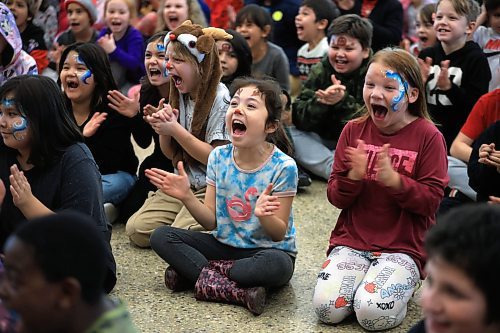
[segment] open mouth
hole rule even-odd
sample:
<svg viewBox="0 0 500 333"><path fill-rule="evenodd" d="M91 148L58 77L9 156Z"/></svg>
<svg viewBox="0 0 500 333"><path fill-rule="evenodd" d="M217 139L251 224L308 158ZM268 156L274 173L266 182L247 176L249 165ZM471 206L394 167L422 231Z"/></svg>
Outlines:
<svg viewBox="0 0 500 333"><path fill-rule="evenodd" d="M300 25L296 25L297 33L299 33L303 32L304 28Z"/></svg>
<svg viewBox="0 0 500 333"><path fill-rule="evenodd" d="M79 87L79 82L75 80L70 80L66 81L66 86L70 89L75 89Z"/></svg>
<svg viewBox="0 0 500 333"><path fill-rule="evenodd" d="M172 79L173 79L175 85L177 86L181 85L183 81L181 77L177 75L172 75Z"/></svg>
<svg viewBox="0 0 500 333"><path fill-rule="evenodd" d="M179 20L177 16L169 16L168 18L171 23L177 24Z"/></svg>
<svg viewBox="0 0 500 333"><path fill-rule="evenodd" d="M384 106L383 105L371 104L374 116L377 118L385 118L386 115L388 111L388 109Z"/></svg>
<svg viewBox="0 0 500 333"><path fill-rule="evenodd" d="M111 24L112 26L117 27L121 26L121 21L112 21Z"/></svg>
<svg viewBox="0 0 500 333"><path fill-rule="evenodd" d="M71 22L70 25L72 27L76 27L80 26L80 23L76 22Z"/></svg>
<svg viewBox="0 0 500 333"><path fill-rule="evenodd" d="M150 68L149 71L149 75L150 77L161 76L162 73L160 69L158 68Z"/></svg>
<svg viewBox="0 0 500 333"><path fill-rule="evenodd" d="M447 29L441 28L437 30L439 33L445 33L450 31Z"/></svg>
<svg viewBox="0 0 500 333"><path fill-rule="evenodd" d="M232 134L236 136L240 136L244 135L247 129L246 125L241 121L236 119L235 118L232 122Z"/></svg>

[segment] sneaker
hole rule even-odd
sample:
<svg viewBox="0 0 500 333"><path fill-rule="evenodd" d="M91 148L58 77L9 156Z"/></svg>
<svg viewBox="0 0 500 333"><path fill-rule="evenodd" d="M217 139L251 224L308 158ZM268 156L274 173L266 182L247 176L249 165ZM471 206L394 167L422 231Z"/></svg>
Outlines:
<svg viewBox="0 0 500 333"><path fill-rule="evenodd" d="M298 187L307 187L311 185L312 183L312 181L308 173L304 171L301 167L298 167Z"/></svg>
<svg viewBox="0 0 500 333"><path fill-rule="evenodd" d="M118 209L111 203L104 203L104 208L105 214L109 223L113 223L117 220L118 216Z"/></svg>

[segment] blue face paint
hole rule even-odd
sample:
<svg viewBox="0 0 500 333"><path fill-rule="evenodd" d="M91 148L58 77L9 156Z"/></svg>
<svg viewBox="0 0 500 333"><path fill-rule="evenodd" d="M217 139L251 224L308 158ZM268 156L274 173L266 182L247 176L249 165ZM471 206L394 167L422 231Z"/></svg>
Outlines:
<svg viewBox="0 0 500 333"><path fill-rule="evenodd" d="M28 129L28 122L26 118L24 116L20 116L20 121L14 123L12 127L12 133L14 138L18 141L22 141L25 137L24 133L20 133Z"/></svg>
<svg viewBox="0 0 500 333"><path fill-rule="evenodd" d="M162 65L163 67L163 76L167 78L169 77L169 71L167 67L167 62L169 61L165 60L164 60Z"/></svg>
<svg viewBox="0 0 500 333"><path fill-rule="evenodd" d="M165 52L165 48L164 44L163 44L157 43L159 44L156 44L157 51L160 52Z"/></svg>
<svg viewBox="0 0 500 333"><path fill-rule="evenodd" d="M15 99L13 98L3 98L1 104L5 107L14 107L15 105Z"/></svg>
<svg viewBox="0 0 500 333"><path fill-rule="evenodd" d="M90 69L88 69L80 76L80 80L85 84L88 84L87 80L92 76L92 73ZM75 55L75 59L78 64L83 65L88 68L88 67L85 63L80 57L79 55Z"/></svg>
<svg viewBox="0 0 500 333"><path fill-rule="evenodd" d="M87 70L81 75L80 79L84 84L88 84L87 81L92 75L92 72L89 70Z"/></svg>
<svg viewBox="0 0 500 333"><path fill-rule="evenodd" d="M402 78L399 74L394 72L390 70L386 70L384 74L386 78L394 79L398 82L399 86L398 91L399 89L399 94L392 99L392 102L391 107L393 112L395 112L399 110L400 105L398 105L403 99L405 93L408 89L408 84L407 82L402 80Z"/></svg>

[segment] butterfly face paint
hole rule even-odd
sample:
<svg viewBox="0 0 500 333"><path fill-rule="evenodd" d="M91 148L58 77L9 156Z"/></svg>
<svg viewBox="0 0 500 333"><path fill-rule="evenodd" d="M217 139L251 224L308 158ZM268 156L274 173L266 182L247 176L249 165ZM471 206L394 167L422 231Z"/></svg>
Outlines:
<svg viewBox="0 0 500 333"><path fill-rule="evenodd" d="M92 76L92 72L91 71L85 63L80 57L79 55L75 55L75 59L78 64L83 65L88 68L82 73L79 72L81 71L77 71L80 73L77 74L80 80L85 84L90 84L86 81Z"/></svg>
<svg viewBox="0 0 500 333"><path fill-rule="evenodd" d="M403 81L402 77L397 73L390 70L386 70L384 73L386 78L393 79L397 81L398 83L398 95L396 96L392 99L391 108L393 112L394 112L398 111L400 107L399 103L403 100L405 94L408 89L408 83L405 81Z"/></svg>

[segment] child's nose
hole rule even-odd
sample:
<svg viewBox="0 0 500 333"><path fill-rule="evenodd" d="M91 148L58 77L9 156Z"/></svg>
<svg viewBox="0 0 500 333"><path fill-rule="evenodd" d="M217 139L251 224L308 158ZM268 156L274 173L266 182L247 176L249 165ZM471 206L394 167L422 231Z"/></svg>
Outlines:
<svg viewBox="0 0 500 333"><path fill-rule="evenodd" d="M167 61L166 64L166 68L169 70L171 70L173 67L170 61Z"/></svg>

